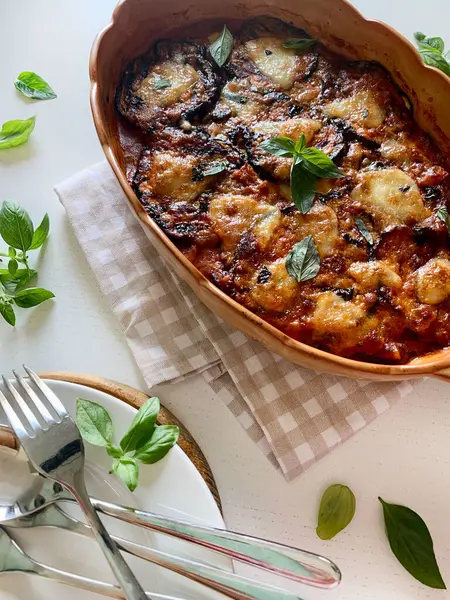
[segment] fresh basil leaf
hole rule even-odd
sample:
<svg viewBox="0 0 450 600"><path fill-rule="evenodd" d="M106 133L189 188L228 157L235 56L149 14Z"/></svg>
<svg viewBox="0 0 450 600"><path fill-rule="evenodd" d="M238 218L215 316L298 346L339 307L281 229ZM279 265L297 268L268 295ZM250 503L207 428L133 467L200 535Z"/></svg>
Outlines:
<svg viewBox="0 0 450 600"><path fill-rule="evenodd" d="M223 96L228 99L234 102L236 102L240 104L245 104L248 102L248 98L237 93L232 92L225 90L223 92Z"/></svg>
<svg viewBox="0 0 450 600"><path fill-rule="evenodd" d="M0 234L3 239L8 245L25 252L31 247L34 231L33 225L30 217L27 211L18 204L12 201L4 201L0 213Z"/></svg>
<svg viewBox="0 0 450 600"><path fill-rule="evenodd" d="M4 302L0 302L0 313L3 317L7 323L14 327L16 322L16 317L12 306L8 303Z"/></svg>
<svg viewBox="0 0 450 600"><path fill-rule="evenodd" d="M369 245L373 245L373 237L371 233L368 229L365 223L362 218L358 217L355 217L355 222L360 233Z"/></svg>
<svg viewBox="0 0 450 600"><path fill-rule="evenodd" d="M303 163L303 167L318 177L323 178L341 178L345 176L344 174L333 162L326 154L317 148L311 147L303 149L300 153Z"/></svg>
<svg viewBox="0 0 450 600"><path fill-rule="evenodd" d="M125 484L132 493L135 490L138 484L139 474L139 467L137 462L133 458L129 457L122 457L116 460L115 460L112 466L112 470Z"/></svg>
<svg viewBox="0 0 450 600"><path fill-rule="evenodd" d="M211 165L210 167L202 172L203 176L208 176L217 174L227 169L228 165L229 164L225 161L221 161Z"/></svg>
<svg viewBox="0 0 450 600"><path fill-rule="evenodd" d="M299 282L306 281L314 278L318 273L320 269L320 259L316 244L315 244L312 236L310 234L301 241L295 244L292 249L287 255L285 263L285 267L288 274Z"/></svg>
<svg viewBox="0 0 450 600"><path fill-rule="evenodd" d="M446 207L442 205L438 210L436 214L438 218L444 222L447 228L448 233L450 234L450 216Z"/></svg>
<svg viewBox="0 0 450 600"><path fill-rule="evenodd" d="M387 536L392 551L404 568L416 579L425 585L437 589L446 589L435 556L433 542L427 526L421 517L412 510L404 506L388 503L379 497L382 506Z"/></svg>
<svg viewBox="0 0 450 600"><path fill-rule="evenodd" d="M17 90L27 97L34 99L41 100L53 99L57 97L57 95L47 82L34 72L21 72L14 83Z"/></svg>
<svg viewBox="0 0 450 600"><path fill-rule="evenodd" d="M424 39L422 43L437 50L438 52L442 54L444 50L445 47L443 39L439 37L434 37L428 38L428 37Z"/></svg>
<svg viewBox="0 0 450 600"><path fill-rule="evenodd" d="M12 120L4 123L0 131L0 149L5 149L20 146L26 142L34 129L36 117L34 116L25 120Z"/></svg>
<svg viewBox="0 0 450 600"><path fill-rule="evenodd" d="M77 398L76 403L76 424L84 440L93 445L105 447L111 447L113 434L113 426L111 418L109 414L105 408L99 404L82 398Z"/></svg>
<svg viewBox="0 0 450 600"><path fill-rule="evenodd" d="M265 151L273 155L281 157L292 157L295 152L295 144L293 140L287 137L279 137L266 140L260 144L260 148Z"/></svg>
<svg viewBox="0 0 450 600"><path fill-rule="evenodd" d="M301 153L306 147L306 139L304 134L302 134L295 143L295 151L297 154L301 154Z"/></svg>
<svg viewBox="0 0 450 600"><path fill-rule="evenodd" d="M217 39L211 44L209 48L211 56L219 67L223 66L227 60L232 50L234 41L231 33L225 24L221 33Z"/></svg>
<svg viewBox="0 0 450 600"><path fill-rule="evenodd" d="M161 426L156 426L152 436L149 442L137 450L134 456L135 459L139 460L145 464L153 464L161 460L178 441L179 433L179 427L172 425L163 425Z"/></svg>
<svg viewBox="0 0 450 600"><path fill-rule="evenodd" d="M290 49L307 50L311 48L316 44L316 40L311 38L290 38L285 41L282 45L286 48Z"/></svg>
<svg viewBox="0 0 450 600"><path fill-rule="evenodd" d="M9 270L4 269L0 269L0 281L3 286L8 294L13 295L18 291L28 284L30 280L37 276L37 271L30 269L18 269L14 276L10 274Z"/></svg>
<svg viewBox="0 0 450 600"><path fill-rule="evenodd" d="M29 249L32 250L37 249L43 245L48 236L49 232L49 217L47 213L44 216L42 221L38 227L34 232L31 245Z"/></svg>
<svg viewBox="0 0 450 600"><path fill-rule="evenodd" d="M316 176L309 172L303 169L301 163L296 163L295 160L291 169L291 181L290 179L292 199L299 211L303 214L307 214L310 210L313 204L316 193Z"/></svg>
<svg viewBox="0 0 450 600"><path fill-rule="evenodd" d="M159 89L164 89L172 86L172 84L170 80L166 78L159 78L155 83L154 85L154 89L158 90Z"/></svg>
<svg viewBox="0 0 450 600"><path fill-rule="evenodd" d="M326 540L331 539L346 527L350 523L354 516L356 507L356 500L354 494L347 486L339 484L335 484L328 487L323 494L320 505L318 517L318 523L316 531L319 538Z"/></svg>
<svg viewBox="0 0 450 600"><path fill-rule="evenodd" d="M14 297L14 301L17 306L24 308L29 308L34 307L42 303L47 300L55 297L52 292L43 288L27 288L16 293Z"/></svg>
<svg viewBox="0 0 450 600"><path fill-rule="evenodd" d="M18 269L18 263L16 259L11 259L8 264L8 270L10 274L14 276L16 273Z"/></svg>
<svg viewBox="0 0 450 600"><path fill-rule="evenodd" d="M151 397L146 401L138 411L133 420L129 429L120 441L120 445L124 453L136 450L151 439L153 433L155 428L156 419L160 409L160 403L159 399L155 397Z"/></svg>
<svg viewBox="0 0 450 600"><path fill-rule="evenodd" d="M448 76L450 76L450 63L438 52L433 48L429 47L425 45L420 45L418 50L420 55L422 59L426 65L434 67L442 71Z"/></svg>
<svg viewBox="0 0 450 600"><path fill-rule="evenodd" d="M16 249L10 246L8 249L8 254L10 258L15 258L16 256Z"/></svg>
<svg viewBox="0 0 450 600"><path fill-rule="evenodd" d="M425 34L424 34L420 32L415 32L414 35L415 40L418 42L422 42L426 38Z"/></svg>
<svg viewBox="0 0 450 600"><path fill-rule="evenodd" d="M124 454L120 447L116 446L112 444L108 446L107 445L106 450L107 454L113 458L117 459L121 458Z"/></svg>

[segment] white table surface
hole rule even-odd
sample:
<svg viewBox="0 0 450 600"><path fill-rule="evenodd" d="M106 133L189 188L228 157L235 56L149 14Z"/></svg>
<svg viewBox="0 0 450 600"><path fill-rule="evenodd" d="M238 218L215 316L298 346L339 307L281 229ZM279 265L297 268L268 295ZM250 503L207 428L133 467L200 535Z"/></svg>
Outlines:
<svg viewBox="0 0 450 600"><path fill-rule="evenodd" d="M444 579L450 584L450 457L450 386L431 378L419 383L411 395L289 485L267 461L225 407L200 377L181 384L161 387L158 392L164 403L180 418L196 437L210 462L221 493L228 527L308 548L332 557L343 570L343 584L334 592L304 591L303 600L368 600L445 599L448 593L427 589L409 576L391 554L384 535L378 495L390 501L406 504L421 514L430 528ZM115 0L1 0L2 43L0 113L1 122L38 114L36 129L27 146L0 152L0 200L15 199L27 207L36 223L47 210L51 219L51 239L42 259L40 284L55 292L57 299L33 310L19 311L16 329L0 322L0 368L6 375L24 361L37 370L70 370L102 375L143 388L143 382L122 333L98 289L53 190L53 185L75 172L104 158L92 122L89 104L88 56L94 35L108 22ZM450 17L449 0L412 1L408 0L355 0L355 4L368 16L388 22L410 38L415 30L445 37ZM315 519L321 493L328 484L338 482L349 484L357 496L357 514L351 525L333 541L323 542L315 537ZM34 70L50 82L58 94L58 100L31 104L19 97L11 83L22 70Z"/></svg>

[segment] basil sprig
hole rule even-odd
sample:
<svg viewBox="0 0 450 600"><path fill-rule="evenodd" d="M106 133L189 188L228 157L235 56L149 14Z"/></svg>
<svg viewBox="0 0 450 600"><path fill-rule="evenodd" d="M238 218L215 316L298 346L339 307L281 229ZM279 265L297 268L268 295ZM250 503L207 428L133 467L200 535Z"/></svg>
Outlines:
<svg viewBox="0 0 450 600"><path fill-rule="evenodd" d="M20 146L26 142L33 131L34 130L36 117L34 116L28 119L22 120L12 120L4 123L0 131L0 149L5 149Z"/></svg>
<svg viewBox="0 0 450 600"><path fill-rule="evenodd" d="M17 90L27 97L32 99L41 100L53 99L58 96L47 82L34 72L25 71L19 74L14 83Z"/></svg>
<svg viewBox="0 0 450 600"><path fill-rule="evenodd" d="M335 484L328 487L325 491L322 497L319 509L317 529L316 530L318 537L324 540L328 540L332 538L345 528L352 520L354 516L356 508L356 499L351 489L345 485Z"/></svg>
<svg viewBox="0 0 450 600"><path fill-rule="evenodd" d="M285 262L285 267L288 274L299 282L312 279L316 276L320 269L320 259L317 247L311 235L308 235L306 238L295 244L287 256Z"/></svg>
<svg viewBox="0 0 450 600"><path fill-rule="evenodd" d="M290 38L285 41L282 46L288 49L308 50L314 46L317 40L310 38Z"/></svg>
<svg viewBox="0 0 450 600"><path fill-rule="evenodd" d="M36 271L30 268L28 252L39 248L43 245L49 234L49 219L47 213L36 230L27 211L17 203L10 201L4 201L0 211L0 235L9 247L7 252L0 252L0 257L8 259L7 268L0 269L0 313L9 324L14 326L16 321L13 305L23 308L30 308L36 306L49 299L54 297L53 293L43 288L33 287L25 289L26 285L37 275ZM21 264L25 268L18 268Z"/></svg>
<svg viewBox="0 0 450 600"><path fill-rule="evenodd" d="M435 555L433 541L427 526L421 517L414 511L404 506L388 503L379 498L382 505L387 537L393 553L405 569L416 579L425 585L437 589L447 589L440 572Z"/></svg>
<svg viewBox="0 0 450 600"><path fill-rule="evenodd" d="M231 33L225 24L221 33L217 39L210 45L209 50L212 57L218 66L221 67L226 63L232 50L234 41Z"/></svg>
<svg viewBox="0 0 450 600"><path fill-rule="evenodd" d="M130 491L134 491L138 485L139 475L139 463L148 464L153 464L161 460L178 441L179 433L179 427L171 425L155 425L160 408L159 398L152 397L145 402L135 416L129 428L120 441L119 446L113 444L114 429L112 420L107 410L99 404L77 397L76 410L76 422L83 439L90 444L105 448L109 456L114 459L111 470L123 481Z"/></svg>
<svg viewBox="0 0 450 600"><path fill-rule="evenodd" d="M439 37L426 37L422 32L415 32L414 36L418 47L418 51L424 63L440 70L450 77L450 52L447 52L444 56L445 48L443 39Z"/></svg>
<svg viewBox="0 0 450 600"><path fill-rule="evenodd" d="M307 147L305 135L301 135L296 142L288 137L277 137L265 141L260 144L260 148L275 156L287 158L292 157L293 159L291 170L291 191L293 202L302 214L307 214L311 209L316 193L316 182L318 178L342 178L344 174L323 151L317 148Z"/></svg>

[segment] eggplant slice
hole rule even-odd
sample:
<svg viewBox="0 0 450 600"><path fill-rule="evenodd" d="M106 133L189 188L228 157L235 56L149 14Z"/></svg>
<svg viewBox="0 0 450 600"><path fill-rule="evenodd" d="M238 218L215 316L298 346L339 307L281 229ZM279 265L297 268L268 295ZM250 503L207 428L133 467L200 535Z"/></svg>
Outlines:
<svg viewBox="0 0 450 600"><path fill-rule="evenodd" d="M156 43L148 54L142 56L131 62L124 73L121 85L118 90L117 105L119 112L126 118L145 132L155 131L159 127L174 124L183 119L191 121L202 116L212 107L220 92L220 76L206 57L206 47L192 42L174 42L167 39Z"/></svg>

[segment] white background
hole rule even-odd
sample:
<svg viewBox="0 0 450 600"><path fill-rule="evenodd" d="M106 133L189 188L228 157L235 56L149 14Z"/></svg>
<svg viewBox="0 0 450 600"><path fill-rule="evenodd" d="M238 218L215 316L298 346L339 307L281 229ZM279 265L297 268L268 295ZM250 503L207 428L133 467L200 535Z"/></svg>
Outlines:
<svg viewBox="0 0 450 600"><path fill-rule="evenodd" d="M448 597L446 592L429 590L412 579L392 557L384 536L378 494L390 501L406 504L420 513L430 527L443 576L450 586L450 459L450 385L431 379L420 382L409 397L344 445L334 451L293 483L287 484L268 462L201 378L157 390L163 401L186 425L200 443L215 473L224 505L225 518L229 527L290 543L329 555L343 570L343 585L335 592L319 592L302 589L304 599L372 600L441 599ZM99 291L53 191L54 184L103 157L92 122L89 104L88 56L94 36L109 20L115 0L0 0L0 11L2 58L0 62L0 122L37 115L36 129L28 144L18 149L0 151L0 200L13 199L27 207L36 223L47 210L51 219L51 238L40 265L40 284L52 290L58 298L32 310L19 312L15 330L0 321L0 366L5 375L25 361L36 370L69 370L103 375L139 387L144 385L122 334ZM386 21L411 38L415 30L446 38L450 15L449 0L412 1L408 0L359 0L354 3L368 16ZM357 495L357 514L350 527L327 544L317 539L314 530L318 503L324 487L333 482L348 483ZM57 100L32 104L18 96L12 84L18 72L32 69L49 81L59 95Z"/></svg>

